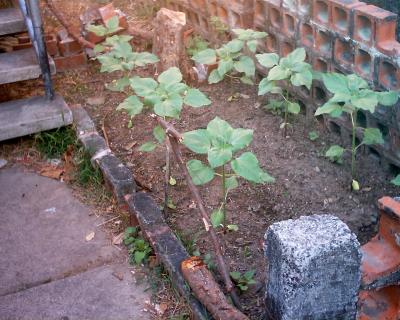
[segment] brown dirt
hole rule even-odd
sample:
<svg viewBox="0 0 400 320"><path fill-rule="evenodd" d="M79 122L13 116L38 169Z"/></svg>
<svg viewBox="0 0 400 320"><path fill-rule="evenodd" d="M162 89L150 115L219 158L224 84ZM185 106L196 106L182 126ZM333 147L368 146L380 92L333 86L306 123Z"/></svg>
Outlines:
<svg viewBox="0 0 400 320"><path fill-rule="evenodd" d="M249 149L256 154L262 167L276 178L276 183L269 185L253 185L241 180L240 187L230 193L228 200L228 221L239 225L239 231L220 235L226 247L226 252L231 270L245 271L252 269L256 270L256 279L258 284L242 295L242 300L246 313L253 319L261 319L263 310L263 285L265 274L265 260L263 254L263 237L268 226L275 222L316 213L330 213L338 216L356 233L361 243L365 243L375 232L377 217L376 200L385 195L394 196L400 191L388 183L393 174L384 172L376 158L361 152L358 159L361 192L351 192L349 188L350 175L348 158L343 165L333 164L322 156L330 144L339 142L339 138L328 132L317 120L311 125L306 124L303 114L298 116L289 137L283 137L279 128L281 118L265 112L254 88L227 81L217 85L202 85L201 90L208 94L213 103L212 107L196 109L185 108L177 127L182 132L203 127L216 116L226 119L232 126L255 129L254 140ZM116 76L98 73L99 67L96 62L90 62L88 69L59 74L54 77L55 90L63 95L69 104L83 104L98 125L99 131L104 122L111 149L128 165L136 176L152 189L152 194L161 206L163 195L163 181L165 160L163 147L159 147L152 153L141 153L136 148L152 138L153 121L149 117L147 112L135 118L133 128L127 128L128 115L115 111L116 106L124 99L123 95L107 91L104 86ZM178 209L169 211L168 220L171 226L185 238L196 242L196 247L204 254L209 252L210 245L202 230L202 224L195 209L182 175L174 164L172 174L177 181L177 186L171 186L171 196ZM218 206L220 198L219 182L216 178L212 183L200 188L206 206L210 211ZM7 96L28 96L36 94L42 85L40 81L29 81L7 87ZM104 96L106 103L100 106L88 105L86 98ZM114 5L129 13L129 6L134 2L115 1ZM317 130L321 136L315 143L308 139L308 131ZM141 69L139 74L152 76L151 69ZM186 150L184 154L187 160L197 157ZM228 98L237 92L241 97L230 102Z"/></svg>

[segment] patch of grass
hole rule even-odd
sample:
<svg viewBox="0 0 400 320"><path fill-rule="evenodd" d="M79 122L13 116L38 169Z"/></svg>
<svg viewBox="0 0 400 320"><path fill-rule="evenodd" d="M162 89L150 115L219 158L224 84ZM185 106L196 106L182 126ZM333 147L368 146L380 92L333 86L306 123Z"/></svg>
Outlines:
<svg viewBox="0 0 400 320"><path fill-rule="evenodd" d="M64 127L57 129L49 131L37 133L34 137L35 145L39 152L49 158L55 157L59 157L66 152L69 145L76 146L77 142L75 132L72 127Z"/></svg>
<svg viewBox="0 0 400 320"><path fill-rule="evenodd" d="M91 159L89 154L85 152L83 148L79 148L76 154L75 161L77 165L77 180L80 185L85 186L91 185L94 186L98 186L102 185L103 181L103 177L101 172L99 168L94 168L91 163Z"/></svg>

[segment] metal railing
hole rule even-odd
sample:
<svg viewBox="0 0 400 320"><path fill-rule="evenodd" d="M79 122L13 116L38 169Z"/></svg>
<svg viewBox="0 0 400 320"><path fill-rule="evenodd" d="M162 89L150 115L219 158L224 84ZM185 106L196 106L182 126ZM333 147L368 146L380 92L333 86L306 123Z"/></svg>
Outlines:
<svg viewBox="0 0 400 320"><path fill-rule="evenodd" d="M52 100L54 97L54 91L52 83L50 66L48 58L47 49L45 44L43 31L43 27L38 0L18 0L19 5L22 13L24 17L25 23L27 27L29 36L33 45L41 70L43 79L44 80L45 94L47 99Z"/></svg>

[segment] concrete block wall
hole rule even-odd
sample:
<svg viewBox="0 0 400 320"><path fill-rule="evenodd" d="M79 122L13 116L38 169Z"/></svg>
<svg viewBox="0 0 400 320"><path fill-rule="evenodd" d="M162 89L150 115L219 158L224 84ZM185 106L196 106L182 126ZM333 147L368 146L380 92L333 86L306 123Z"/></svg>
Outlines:
<svg viewBox="0 0 400 320"><path fill-rule="evenodd" d="M210 28L210 18L216 16L230 28L251 28L261 31L266 31L269 35L259 47L259 52L275 52L284 56L297 47L304 47L307 52L307 60L317 70L325 72L356 73L368 81L375 90L400 90L400 44L396 39L397 15L384 9L355 0L192 0L161 0L162 5L170 9L185 12L194 29L211 42L215 34ZM400 103L392 107L379 107L375 114L360 112L358 117L360 126L371 126L380 128L385 139L385 144L368 147L368 151L380 159L382 164L398 173L400 169ZM318 107L331 97L321 81L314 80L312 90L288 88L306 110L307 116L310 120ZM351 132L349 119L344 116L335 120L324 115L323 119L328 128L337 133L347 142ZM261 73L266 72L260 68Z"/></svg>

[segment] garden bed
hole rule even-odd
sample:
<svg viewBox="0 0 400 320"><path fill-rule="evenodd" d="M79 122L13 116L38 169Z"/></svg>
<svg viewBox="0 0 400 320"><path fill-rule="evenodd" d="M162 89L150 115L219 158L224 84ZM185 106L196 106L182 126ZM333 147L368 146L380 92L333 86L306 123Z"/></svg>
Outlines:
<svg viewBox="0 0 400 320"><path fill-rule="evenodd" d="M330 144L338 142L339 137L330 133L317 121L310 126L305 123L305 117L301 115L296 118L293 128L288 137L283 137L279 127L282 118L265 112L254 88L237 83L224 82L213 86L205 85L200 88L213 102L212 106L198 109L186 107L176 128L182 132L204 127L216 116L226 120L233 126L254 129L254 139L249 149L257 155L261 166L277 179L274 184L254 185L242 181L239 188L232 191L228 198L227 212L228 222L239 225L239 231L220 235L225 245L230 269L237 271L256 270L257 284L241 296L246 312L254 319L259 319L263 311L263 286L265 274L265 260L263 254L263 235L270 224L283 220L316 213L329 213L338 216L356 233L361 243L365 243L375 232L377 217L376 201L383 195L395 196L398 191L389 182L391 176L380 167L379 160L363 152L359 153L359 180L362 187L359 192L350 192L350 180L349 159L345 159L344 166L330 163L323 155ZM127 126L129 117L125 114L114 110L125 96L107 91L103 85L111 80L110 75L98 74L98 65L92 65L88 71L73 74L74 84L65 86L65 77L57 76L56 81L57 90L66 97L69 103L82 103L98 124L100 131L104 128L112 150L125 162L139 180L151 189L151 194L162 206L165 156L162 146L150 153L138 152L138 147L145 142L153 139L152 130L154 123L147 112L135 117L131 130ZM203 254L208 254L211 246L203 231L203 226L182 175L174 163L171 174L177 181L176 185L170 187L170 194L176 209L170 209L166 218L171 226L182 238L190 251L197 249ZM218 207L220 196L220 183L216 180L200 189L208 211ZM98 106L88 104L87 96L105 97L106 103ZM314 129L321 136L314 142L309 140L308 133ZM185 149L184 156L188 160L196 157ZM143 76L150 71L143 70ZM229 100L234 94L237 98Z"/></svg>

